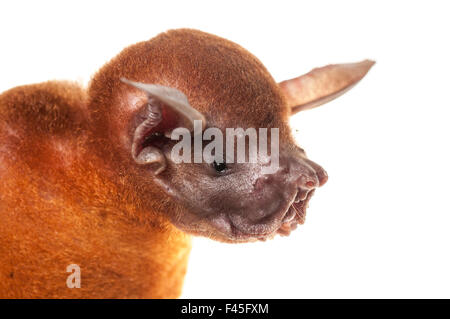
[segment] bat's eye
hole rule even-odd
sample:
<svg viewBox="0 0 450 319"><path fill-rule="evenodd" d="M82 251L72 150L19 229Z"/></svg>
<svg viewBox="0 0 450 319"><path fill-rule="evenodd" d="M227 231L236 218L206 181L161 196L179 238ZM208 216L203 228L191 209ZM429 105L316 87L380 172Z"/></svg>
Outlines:
<svg viewBox="0 0 450 319"><path fill-rule="evenodd" d="M214 169L218 172L222 172L226 170L227 169L227 165L223 162L222 163L218 163L215 161L214 160L213 165Z"/></svg>

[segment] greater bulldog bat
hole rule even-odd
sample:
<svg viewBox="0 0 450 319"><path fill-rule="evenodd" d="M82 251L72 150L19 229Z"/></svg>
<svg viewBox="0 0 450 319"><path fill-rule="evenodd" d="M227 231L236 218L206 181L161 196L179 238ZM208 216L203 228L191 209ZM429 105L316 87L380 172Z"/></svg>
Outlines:
<svg viewBox="0 0 450 319"><path fill-rule="evenodd" d="M326 66L294 79L276 83L260 61L237 44L213 35L191 29L179 29L163 33L150 40L131 45L100 69L92 79L87 89L70 82L54 81L12 88L0 95L0 298L174 298L180 295L190 249L190 235L205 236L219 241L236 243L267 239L277 234L287 234L304 220L306 207L315 189L327 181L327 174L322 167L310 160L294 140L288 125L289 116L299 111L318 106L339 96L363 78L374 62L368 60L357 63ZM175 142L169 135L177 127L193 130L194 119L202 122L201 130L214 127L225 132L226 128L277 128L279 132L279 166L275 172L266 175L262 169L268 162L244 163L229 163L218 161L198 163L175 163L170 151ZM67 267L73 263L80 267L81 288L67 288Z"/></svg>

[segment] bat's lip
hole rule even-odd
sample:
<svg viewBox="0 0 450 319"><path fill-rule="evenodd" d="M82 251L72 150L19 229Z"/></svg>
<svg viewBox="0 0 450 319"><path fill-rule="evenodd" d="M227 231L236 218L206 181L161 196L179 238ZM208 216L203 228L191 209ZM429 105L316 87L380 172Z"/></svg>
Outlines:
<svg viewBox="0 0 450 319"><path fill-rule="evenodd" d="M265 241L274 237L278 234L282 236L288 236L292 231L296 229L298 225L304 224L306 216L306 211L309 205L309 201L314 193L314 189L308 191L303 200L300 199L300 192L297 193L295 198L281 217L276 223L275 225L268 227L267 231L259 232L249 232L236 224L233 219L228 217L227 219L233 239L233 241L239 242L258 241Z"/></svg>
<svg viewBox="0 0 450 319"><path fill-rule="evenodd" d="M296 229L299 224L301 225L304 224L306 217L306 211L309 205L309 202L314 193L314 188L307 193L305 200L299 200L300 193L297 194L296 199L289 208L288 211L283 219L282 225L280 227L277 232L279 234L282 236L288 236L292 231Z"/></svg>

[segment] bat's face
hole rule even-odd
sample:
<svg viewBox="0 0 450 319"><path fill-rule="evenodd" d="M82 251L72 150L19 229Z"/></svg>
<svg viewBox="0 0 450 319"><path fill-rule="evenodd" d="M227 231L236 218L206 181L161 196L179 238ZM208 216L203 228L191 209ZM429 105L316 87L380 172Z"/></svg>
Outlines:
<svg viewBox="0 0 450 319"><path fill-rule="evenodd" d="M136 103L137 111L132 122L133 141L130 151L142 175L153 181L180 207L167 215L174 225L187 232L229 242L242 242L267 239L278 233L286 235L299 224L303 224L308 203L316 188L324 184L327 179L326 172L318 165L308 159L303 150L296 145L291 136L287 121L287 108L279 90L268 76L250 82L242 81L239 92L241 99L240 103L221 97L213 104L202 104L201 99L187 97L177 89L122 80L141 90L141 94L132 90L126 103ZM248 89L256 84L260 88Z"/></svg>
<svg viewBox="0 0 450 319"><path fill-rule="evenodd" d="M163 212L177 227L187 232L229 242L243 242L269 238L278 233L287 234L299 224L303 223L308 203L316 188L326 183L327 174L321 167L307 158L303 150L293 141L288 124L290 112L317 106L341 94L365 75L374 62L366 61L356 64L330 66L315 70L303 77L277 84L261 63L252 55L236 44L215 36L192 30L176 30L161 35L149 41L137 44L125 50L99 73L91 86L92 108L104 107L95 113L99 134L104 134L111 144L119 145L123 163L130 162L132 181L141 198L149 197L148 203L153 204L160 200L152 194L155 188L162 192L160 202L169 205ZM108 114L106 120L101 114ZM231 129L236 135L230 136Z"/></svg>
<svg viewBox="0 0 450 319"><path fill-rule="evenodd" d="M327 179L326 172L318 165L307 159L305 153L299 148L289 142L280 141L280 152L277 167L269 168L276 159L258 154L255 163L221 163L217 162L191 163L176 163L171 156L170 146L163 150L167 165L165 170L155 177L171 196L184 207L176 215L171 217L172 222L181 229L193 234L206 236L223 241L240 242L259 240L264 240L278 234L287 235L299 224L304 222L306 210L308 203L316 188L324 184ZM196 150L192 147L192 154Z"/></svg>

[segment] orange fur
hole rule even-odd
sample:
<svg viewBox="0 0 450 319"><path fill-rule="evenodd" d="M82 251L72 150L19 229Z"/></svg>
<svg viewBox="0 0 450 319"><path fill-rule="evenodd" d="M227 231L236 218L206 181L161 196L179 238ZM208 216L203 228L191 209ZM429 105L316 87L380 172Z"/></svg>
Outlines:
<svg viewBox="0 0 450 319"><path fill-rule="evenodd" d="M288 109L279 107L285 102L277 85L261 63L241 47L218 37L192 30L175 30L162 34L151 40L130 46L100 70L93 79L87 91L72 83L51 82L14 88L0 95L0 214L0 298L175 298L180 294L190 249L190 237L173 226L165 216L168 211L181 212L181 208L170 201L165 193L150 181L144 186L135 168L130 164L129 141L122 138L133 112L124 108L124 90L131 89L119 81L120 77L174 87L185 93L192 105L205 114L211 126L224 127L280 127L280 138L290 138L287 123ZM66 288L66 266L77 263L81 268L81 288Z"/></svg>
<svg viewBox="0 0 450 319"><path fill-rule="evenodd" d="M0 253L2 260L0 271L0 298L68 298L99 297L103 298L126 297L177 297L180 292L190 246L189 237L158 216L143 217L152 213L144 210L133 192L127 189L124 180L112 180L103 174L99 160L88 153L89 136L79 110L85 109L85 94L79 87L66 83L50 82L12 89L1 96L1 140L9 142L1 154L2 165L0 190L2 220L0 224ZM66 288L66 267L73 262L81 267L82 289Z"/></svg>

